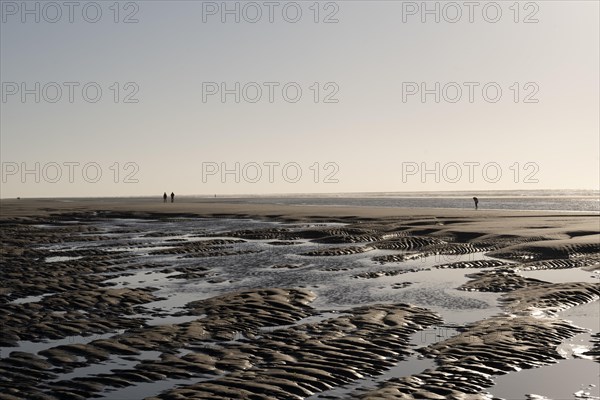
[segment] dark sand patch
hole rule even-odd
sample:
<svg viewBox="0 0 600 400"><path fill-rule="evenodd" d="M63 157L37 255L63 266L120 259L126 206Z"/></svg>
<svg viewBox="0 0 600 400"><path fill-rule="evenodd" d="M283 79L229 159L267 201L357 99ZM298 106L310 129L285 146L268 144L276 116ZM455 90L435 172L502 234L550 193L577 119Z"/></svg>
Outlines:
<svg viewBox="0 0 600 400"><path fill-rule="evenodd" d="M497 316L468 325L461 334L422 349L423 354L435 358L438 367L410 377L388 380L377 389L358 396L365 399L412 398L466 398L483 398L487 396L485 389L493 385L493 376L529 368L534 368L558 362L562 358L556 347L566 339L586 331L554 317L557 312L574 306L591 302L600 299L600 284L580 283L562 283L554 284L521 277L511 270L488 270L471 276L475 279L463 286L475 290L508 291L500 298L504 308L515 314Z"/></svg>

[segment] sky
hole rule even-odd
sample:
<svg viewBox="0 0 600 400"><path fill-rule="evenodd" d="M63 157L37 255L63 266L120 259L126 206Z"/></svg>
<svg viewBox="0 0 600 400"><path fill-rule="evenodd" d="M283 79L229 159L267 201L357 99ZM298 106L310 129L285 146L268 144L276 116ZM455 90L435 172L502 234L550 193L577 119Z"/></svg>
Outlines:
<svg viewBox="0 0 600 400"><path fill-rule="evenodd" d="M404 1L226 1L95 1L53 2L1 0L0 71L2 94L0 115L2 180L0 197L146 196L174 192L181 195L366 192L468 190L599 189L600 152L599 101L599 1L408 2Z"/></svg>

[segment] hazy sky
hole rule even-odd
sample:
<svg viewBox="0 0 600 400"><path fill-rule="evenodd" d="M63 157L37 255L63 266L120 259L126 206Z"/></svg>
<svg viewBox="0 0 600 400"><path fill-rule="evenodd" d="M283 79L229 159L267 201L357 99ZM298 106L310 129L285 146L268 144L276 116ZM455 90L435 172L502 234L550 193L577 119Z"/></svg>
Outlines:
<svg viewBox="0 0 600 400"><path fill-rule="evenodd" d="M253 2L149 1L117 2L15 2L2 0L1 51L2 110L1 120L2 197L161 195L165 191L180 194L216 194L443 190L558 189L599 189L599 5L598 1L476 2L428 2L424 11L421 1Z"/></svg>

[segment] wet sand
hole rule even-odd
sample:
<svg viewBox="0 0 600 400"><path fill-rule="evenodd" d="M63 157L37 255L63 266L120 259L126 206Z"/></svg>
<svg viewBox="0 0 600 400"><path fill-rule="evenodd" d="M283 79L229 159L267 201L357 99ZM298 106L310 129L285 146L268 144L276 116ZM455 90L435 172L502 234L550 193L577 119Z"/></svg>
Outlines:
<svg viewBox="0 0 600 400"><path fill-rule="evenodd" d="M588 344L574 355L600 368L598 337L600 328L580 327L560 317L560 312L600 302L600 216L592 214L507 211L248 205L199 200L171 204L143 199L22 200L1 200L2 258L0 293L0 376L0 399L41 398L81 399L94 397L179 399L184 398L491 398L496 377L505 376L518 380L520 370L543 368L565 359L557 349L573 338L587 335ZM434 366L420 372L401 373L400 364L420 359L430 359ZM544 281L544 271L574 271L586 281L572 281L566 273ZM424 338L443 329L446 334L415 347L415 337ZM591 399L597 388L587 387Z"/></svg>

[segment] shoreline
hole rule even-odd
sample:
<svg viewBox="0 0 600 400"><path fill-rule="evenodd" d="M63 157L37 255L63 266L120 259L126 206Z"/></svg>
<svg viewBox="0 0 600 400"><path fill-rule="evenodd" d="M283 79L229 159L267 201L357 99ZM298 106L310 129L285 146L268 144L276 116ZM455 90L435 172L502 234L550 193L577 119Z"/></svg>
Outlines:
<svg viewBox="0 0 600 400"><path fill-rule="evenodd" d="M173 203L164 203L150 198L146 200L138 198L113 198L41 199L0 199L0 220L14 217L41 216L57 212L98 212L102 211L159 214L188 214L200 217L230 215L234 217L242 215L258 217L270 217L274 216L292 218L321 217L387 218L410 217L493 217L522 216L533 217L570 216L599 218L600 214L594 211L530 210L470 209L448 208L420 208L377 206L313 205L298 205L259 203L193 200L183 199Z"/></svg>

